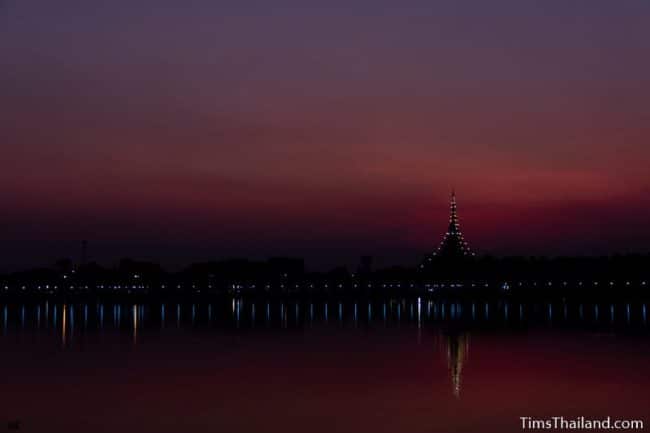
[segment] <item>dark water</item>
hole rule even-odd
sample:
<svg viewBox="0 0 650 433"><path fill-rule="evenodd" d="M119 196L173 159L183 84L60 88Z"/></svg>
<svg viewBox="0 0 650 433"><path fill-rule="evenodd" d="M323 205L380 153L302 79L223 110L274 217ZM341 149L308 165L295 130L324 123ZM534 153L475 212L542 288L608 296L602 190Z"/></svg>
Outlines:
<svg viewBox="0 0 650 433"><path fill-rule="evenodd" d="M197 304L0 304L0 432L19 420L19 431L30 432L390 432L522 432L520 417L576 416L650 420L650 337L645 304L524 305L503 303L452 304L413 299L369 302L257 302L234 300Z"/></svg>

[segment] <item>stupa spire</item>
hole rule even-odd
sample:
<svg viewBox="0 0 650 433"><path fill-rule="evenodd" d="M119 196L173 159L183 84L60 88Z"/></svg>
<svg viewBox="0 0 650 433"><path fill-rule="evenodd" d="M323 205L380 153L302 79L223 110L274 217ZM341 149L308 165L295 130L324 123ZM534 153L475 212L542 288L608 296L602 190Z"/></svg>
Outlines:
<svg viewBox="0 0 650 433"><path fill-rule="evenodd" d="M450 209L449 224L447 232L444 235L441 243L434 255L437 256L453 256L455 257L470 256L474 255L470 249L462 234L459 221L455 189L452 189L450 197Z"/></svg>

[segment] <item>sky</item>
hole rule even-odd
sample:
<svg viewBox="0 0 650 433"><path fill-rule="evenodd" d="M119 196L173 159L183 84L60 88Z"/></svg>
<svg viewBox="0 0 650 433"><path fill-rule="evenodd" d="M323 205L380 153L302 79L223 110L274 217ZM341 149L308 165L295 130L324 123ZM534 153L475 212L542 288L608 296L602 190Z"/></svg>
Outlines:
<svg viewBox="0 0 650 433"><path fill-rule="evenodd" d="M448 0L329 0L221 1L121 0L94 2L78 0L0 0L0 245L0 270L50 262L64 256L79 258L81 239L89 240L89 259L108 263L126 255L178 266L194 261L226 257L302 256L315 268L356 263L360 254L374 255L377 264L414 264L437 246L447 225L449 192L456 188L462 231L475 252L497 254L586 255L650 251L650 3L645 0L614 1Z"/></svg>

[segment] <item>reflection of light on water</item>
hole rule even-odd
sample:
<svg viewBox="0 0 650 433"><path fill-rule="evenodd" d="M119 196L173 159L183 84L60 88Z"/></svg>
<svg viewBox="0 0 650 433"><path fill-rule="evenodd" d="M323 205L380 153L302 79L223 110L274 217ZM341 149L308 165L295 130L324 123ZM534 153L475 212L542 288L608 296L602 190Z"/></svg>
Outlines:
<svg viewBox="0 0 650 433"><path fill-rule="evenodd" d="M316 322L342 325L348 321L356 327L383 319L385 327L389 322L398 326L404 321L422 330L426 329L430 319L437 320L487 320L487 315L492 308L492 319L509 323L513 320L532 320L552 326L558 323L575 325L581 322L592 325L608 325L647 326L647 303L624 302L619 304L577 303L511 303L507 301L479 302L432 301L417 297L412 300L396 299L376 302L334 301L334 315L329 323L329 304L325 302L313 302L277 301L260 303L261 317L257 319L257 303L251 301L247 308L243 299L232 298L232 324L239 326L256 326L266 313L266 327L272 324L283 327L312 326ZM45 301L41 304L0 305L0 333L14 329L56 329L57 337L62 330L61 318L65 307L65 340L69 346L78 336L74 333L91 328L103 330L104 305L100 303L86 304L53 304L51 310ZM171 312L167 312L167 306L161 302L155 305L137 304L133 311L133 303L125 303L125 315L121 315L121 303L107 303L108 327L119 329L123 317L125 330L132 328L135 314L139 326L144 322L160 320L161 329L167 328L167 316L180 327L184 319L191 319L193 326L203 326L230 317L230 305L226 304L224 310L215 309L219 304L202 303L170 305ZM152 311L151 321L146 316L149 307ZM273 310L281 316L273 318ZM601 305L604 312L600 318ZM154 314L159 307L160 314ZM293 316L289 324L288 316ZM426 313L432 310L431 317Z"/></svg>
<svg viewBox="0 0 650 433"><path fill-rule="evenodd" d="M72 337L73 332L74 328L74 324L75 316L74 311L75 313L74 306L73 304L71 307L70 305L70 312L69 314L70 318L69 322L70 324L69 337Z"/></svg>
<svg viewBox="0 0 650 433"><path fill-rule="evenodd" d="M62 343L65 347L66 344L67 336L67 305L65 304L63 305L62 320Z"/></svg>
<svg viewBox="0 0 650 433"><path fill-rule="evenodd" d="M161 327L164 327L165 325L165 304L161 304Z"/></svg>
<svg viewBox="0 0 650 433"><path fill-rule="evenodd" d="M468 353L469 343L469 338L465 334L449 335L447 341L447 353L448 367L450 372L452 384L452 393L456 398L460 398L461 389L462 369Z"/></svg>
<svg viewBox="0 0 650 433"><path fill-rule="evenodd" d="M617 323L629 326L647 326L647 304L633 302L616 304L543 303L537 304L511 303L503 300L492 303L471 302L463 303L451 301L434 302L417 297L410 301L397 300L376 302L366 301L362 304L355 302L334 302L333 321L358 326L364 323L384 320L384 325L391 321L398 326L400 320L423 329L427 327L429 319L437 320L486 320L485 314L492 308L492 320L525 320L538 321L549 325L585 322L606 325ZM258 320L257 303L251 301L247 308L243 299L232 299L232 324L237 323L241 326L256 325L266 313L267 323L289 326L288 316L292 316L291 327L312 325L317 321L328 323L330 306L325 302L274 302L272 308L270 302L259 303L262 311ZM179 328L185 319L191 319L194 326L202 326L220 318L230 318L230 305L226 304L226 310L213 309L216 305L204 303L170 305L171 312L167 312L167 306L161 302L153 306L137 304L138 322L151 321L145 316L151 307L151 320L160 321L161 328L167 327L167 316L171 314L172 325L175 320ZM14 325L16 329L38 329L53 328L60 332L63 304L53 304L51 309L44 303L31 306L27 304L0 305L0 326L10 330ZM66 340L69 345L77 331L90 328L103 329L104 306L100 303L92 304L66 304ZM121 314L120 303L108 303L108 326L119 328L123 317L125 328L132 328L132 305L129 301L125 306L125 315ZM600 306L605 310L600 318ZM280 314L274 319L273 310ZM427 315L427 310L432 310L431 317ZM159 314L154 313L159 308ZM320 314L317 310L323 308Z"/></svg>
<svg viewBox="0 0 650 433"><path fill-rule="evenodd" d="M630 304L627 304L626 307L626 312L627 322L629 325L631 320L630 313Z"/></svg>
<svg viewBox="0 0 650 433"><path fill-rule="evenodd" d="M288 307L286 308L285 309L284 304L282 304L282 326L283 328L287 328L288 324Z"/></svg>
<svg viewBox="0 0 650 433"><path fill-rule="evenodd" d="M138 319L138 307L136 303L132 308L132 312L133 338L133 343L136 344L137 342Z"/></svg>

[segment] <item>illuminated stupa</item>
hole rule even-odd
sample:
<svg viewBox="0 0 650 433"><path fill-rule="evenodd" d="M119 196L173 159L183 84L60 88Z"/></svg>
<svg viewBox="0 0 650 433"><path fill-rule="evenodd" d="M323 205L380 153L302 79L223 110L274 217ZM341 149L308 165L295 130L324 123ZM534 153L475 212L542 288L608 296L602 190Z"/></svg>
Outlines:
<svg viewBox="0 0 650 433"><path fill-rule="evenodd" d="M474 254L470 249L461 232L457 210L457 205L455 192L452 190L450 202L450 212L449 225L447 231L444 235L442 241L437 249L433 254L434 256L449 257L456 257L473 256Z"/></svg>
<svg viewBox="0 0 650 433"><path fill-rule="evenodd" d="M450 201L450 215L448 228L438 248L430 255L426 258L424 263L419 267L424 268L428 262L432 262L434 258L453 259L458 259L470 257L475 255L471 250L464 238L460 228L459 220L457 210L456 194L452 190Z"/></svg>

